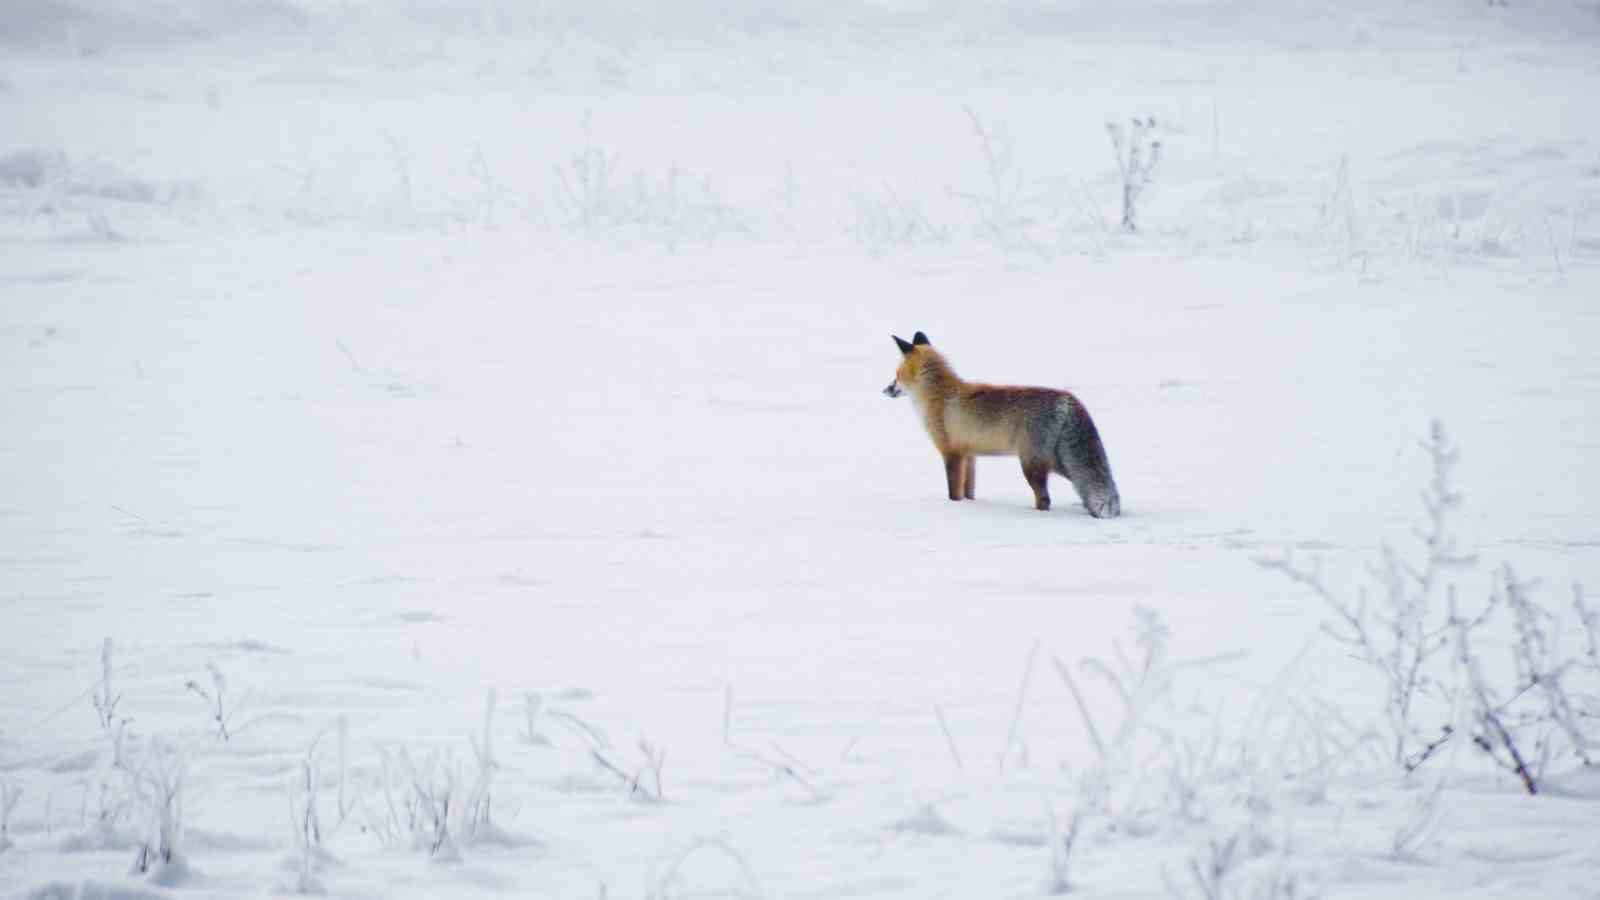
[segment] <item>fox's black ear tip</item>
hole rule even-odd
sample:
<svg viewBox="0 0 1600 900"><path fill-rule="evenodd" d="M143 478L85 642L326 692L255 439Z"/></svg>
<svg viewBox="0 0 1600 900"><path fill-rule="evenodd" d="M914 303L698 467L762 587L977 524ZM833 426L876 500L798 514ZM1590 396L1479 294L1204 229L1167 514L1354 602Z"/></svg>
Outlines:
<svg viewBox="0 0 1600 900"><path fill-rule="evenodd" d="M929 345L930 342L926 334L918 330L914 335L912 343L914 346L921 345Z"/></svg>
<svg viewBox="0 0 1600 900"><path fill-rule="evenodd" d="M894 339L897 346L903 354L909 354L912 350L914 345L895 335L891 335Z"/></svg>

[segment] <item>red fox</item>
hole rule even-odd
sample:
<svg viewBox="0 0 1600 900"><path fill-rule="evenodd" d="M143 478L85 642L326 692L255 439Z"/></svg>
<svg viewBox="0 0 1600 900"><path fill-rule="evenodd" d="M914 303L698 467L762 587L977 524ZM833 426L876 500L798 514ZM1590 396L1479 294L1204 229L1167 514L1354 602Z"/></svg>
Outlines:
<svg viewBox="0 0 1600 900"><path fill-rule="evenodd" d="M975 499L975 456L1019 456L1023 473L1034 494L1038 511L1049 510L1048 476L1052 471L1069 479L1090 515L1103 518L1120 516L1120 499L1101 439L1086 407L1069 391L1046 388L999 386L963 381L955 372L920 330L910 342L894 337L903 356L893 381L882 392L892 398L909 392L926 429L943 458L950 501Z"/></svg>

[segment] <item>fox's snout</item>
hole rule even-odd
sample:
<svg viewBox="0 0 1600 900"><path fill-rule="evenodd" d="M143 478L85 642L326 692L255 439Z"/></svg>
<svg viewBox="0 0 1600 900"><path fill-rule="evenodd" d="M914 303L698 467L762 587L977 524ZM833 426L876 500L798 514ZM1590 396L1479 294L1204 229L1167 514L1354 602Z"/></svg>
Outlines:
<svg viewBox="0 0 1600 900"><path fill-rule="evenodd" d="M899 387L898 381L894 381L884 388L882 392L886 397L895 398L900 396L905 392Z"/></svg>

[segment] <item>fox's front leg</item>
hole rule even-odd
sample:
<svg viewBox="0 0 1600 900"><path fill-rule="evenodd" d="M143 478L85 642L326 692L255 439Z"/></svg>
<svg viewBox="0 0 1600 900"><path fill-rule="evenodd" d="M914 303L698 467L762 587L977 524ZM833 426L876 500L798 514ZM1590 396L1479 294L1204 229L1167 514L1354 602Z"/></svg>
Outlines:
<svg viewBox="0 0 1600 900"><path fill-rule="evenodd" d="M966 491L967 458L962 455L948 452L944 457L945 470L947 478L948 496L951 501L961 501Z"/></svg>
<svg viewBox="0 0 1600 900"><path fill-rule="evenodd" d="M964 486L963 495L966 500L975 500L976 463L976 456L965 456L964 471Z"/></svg>

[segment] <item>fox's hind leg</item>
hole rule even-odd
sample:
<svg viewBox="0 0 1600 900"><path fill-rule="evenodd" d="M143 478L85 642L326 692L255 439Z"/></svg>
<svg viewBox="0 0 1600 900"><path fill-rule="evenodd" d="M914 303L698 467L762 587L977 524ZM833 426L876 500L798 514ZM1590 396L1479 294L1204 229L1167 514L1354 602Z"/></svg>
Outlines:
<svg viewBox="0 0 1600 900"><path fill-rule="evenodd" d="M1035 496L1037 511L1049 511L1051 504L1048 489L1048 479L1051 468L1050 463L1022 458L1022 465L1023 474Z"/></svg>
<svg viewBox="0 0 1600 900"><path fill-rule="evenodd" d="M963 496L967 500L975 500L976 457L968 455L965 459L963 476L964 480Z"/></svg>

